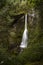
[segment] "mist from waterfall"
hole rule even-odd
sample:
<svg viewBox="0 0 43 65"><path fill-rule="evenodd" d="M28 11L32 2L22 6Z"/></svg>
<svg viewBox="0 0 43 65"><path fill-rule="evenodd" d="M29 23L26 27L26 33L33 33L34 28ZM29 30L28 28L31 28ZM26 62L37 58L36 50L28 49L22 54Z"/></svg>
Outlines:
<svg viewBox="0 0 43 65"><path fill-rule="evenodd" d="M27 44L28 36L27 24L27 13L25 16L25 28L23 33L22 40L20 47L23 48L27 48Z"/></svg>

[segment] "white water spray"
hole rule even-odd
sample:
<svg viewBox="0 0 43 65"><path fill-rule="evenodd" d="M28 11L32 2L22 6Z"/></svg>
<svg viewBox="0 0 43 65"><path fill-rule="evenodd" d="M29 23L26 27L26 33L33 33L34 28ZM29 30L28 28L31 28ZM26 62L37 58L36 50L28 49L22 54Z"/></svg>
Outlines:
<svg viewBox="0 0 43 65"><path fill-rule="evenodd" d="M23 48L27 48L27 44L28 36L27 24L27 13L25 16L25 28L23 34L22 41L20 47Z"/></svg>

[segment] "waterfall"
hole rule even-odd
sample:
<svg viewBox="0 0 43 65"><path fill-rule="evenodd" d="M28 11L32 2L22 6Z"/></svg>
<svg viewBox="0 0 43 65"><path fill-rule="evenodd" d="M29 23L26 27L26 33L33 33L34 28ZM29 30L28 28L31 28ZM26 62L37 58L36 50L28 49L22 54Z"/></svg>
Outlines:
<svg viewBox="0 0 43 65"><path fill-rule="evenodd" d="M27 44L28 36L27 24L27 13L25 16L25 28L23 33L22 40L20 47L23 48L27 48Z"/></svg>
<svg viewBox="0 0 43 65"><path fill-rule="evenodd" d="M25 16L25 29L27 29L27 13Z"/></svg>

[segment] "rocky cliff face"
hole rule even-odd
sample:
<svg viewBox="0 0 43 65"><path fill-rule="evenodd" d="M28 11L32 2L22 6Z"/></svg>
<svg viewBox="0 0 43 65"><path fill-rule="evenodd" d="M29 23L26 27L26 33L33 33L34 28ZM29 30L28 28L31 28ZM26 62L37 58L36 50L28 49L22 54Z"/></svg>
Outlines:
<svg viewBox="0 0 43 65"><path fill-rule="evenodd" d="M24 23L26 22L24 21L26 19L24 18L25 14L22 12L22 14L19 12L19 14L16 13L18 15L13 15L12 13L11 14L9 13L9 15L8 14L6 14L7 16L5 16L3 15L3 16L1 16L1 20L2 22L1 22L1 29L0 30L1 32L0 33L1 35L3 35L3 36L1 36L1 38L0 39L2 40L0 41L2 46L2 43L5 44L5 46L3 45L3 47L6 47L6 45L9 51L13 51L15 53L15 52L18 53L18 51L20 51L20 47L19 47L20 46L21 40L22 39L22 35L24 30ZM29 13L27 13L28 17L27 18L28 18L28 21L27 22L28 22L28 37L29 39L28 39L28 45L30 45L34 42L36 43L35 39L36 41L37 35L38 35L38 15L37 12L34 12L35 13L35 15L33 15L33 11L31 10L29 11ZM9 10L10 12L11 10ZM26 13L26 12L24 11ZM9 16L9 15L11 15ZM37 30L37 31L36 30ZM15 50L15 51L14 51Z"/></svg>
<svg viewBox="0 0 43 65"><path fill-rule="evenodd" d="M18 15L14 17L15 19L12 23L10 30L8 31L9 33L9 48L12 48L9 50L15 49L17 52L20 51L20 47L19 47L22 39L22 35L24 30L24 24L25 26L24 22L25 23L24 19L25 20L24 16L26 15L22 14L22 17L20 13L20 15ZM27 23L28 21L28 39L29 37L28 41L28 45L31 45L34 41L37 36L36 37L37 33L37 31L35 34L35 32L38 28L37 27L38 23L38 19L36 14L38 13L36 13L34 17L29 15L28 13L28 18L27 16L28 20ZM30 14L31 14L31 13L30 12ZM16 19L16 17L17 17L17 18Z"/></svg>

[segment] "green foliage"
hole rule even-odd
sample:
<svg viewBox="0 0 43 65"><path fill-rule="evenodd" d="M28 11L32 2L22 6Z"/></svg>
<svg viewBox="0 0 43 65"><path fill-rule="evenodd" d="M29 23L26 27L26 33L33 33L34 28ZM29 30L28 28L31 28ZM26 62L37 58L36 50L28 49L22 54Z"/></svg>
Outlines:
<svg viewBox="0 0 43 65"><path fill-rule="evenodd" d="M0 8L3 8L5 6L6 2L6 0L0 0Z"/></svg>
<svg viewBox="0 0 43 65"><path fill-rule="evenodd" d="M43 1L41 0L29 0L25 1L27 0L22 1L16 0L0 0L0 65L36 65L34 64L38 65L41 64L39 65L43 65L43 62L40 61L43 61ZM23 28L24 24L23 22L25 21L21 20L20 21L21 17L18 21L20 22L17 22L16 20L17 23L13 25L15 26L11 26L12 22L15 22L16 17L16 15L25 14L29 12L29 14L32 9L33 7L35 10L36 11L37 10L39 14L38 13L39 17L38 19L40 20L37 20L35 19L32 24L33 25L28 24L28 28L29 36L28 34L29 39L28 42L28 46L25 50L24 48L22 52L20 52L21 50L19 46L21 41L23 31L24 27ZM13 45L14 47L15 48L12 47ZM35 21L35 25L34 23Z"/></svg>

